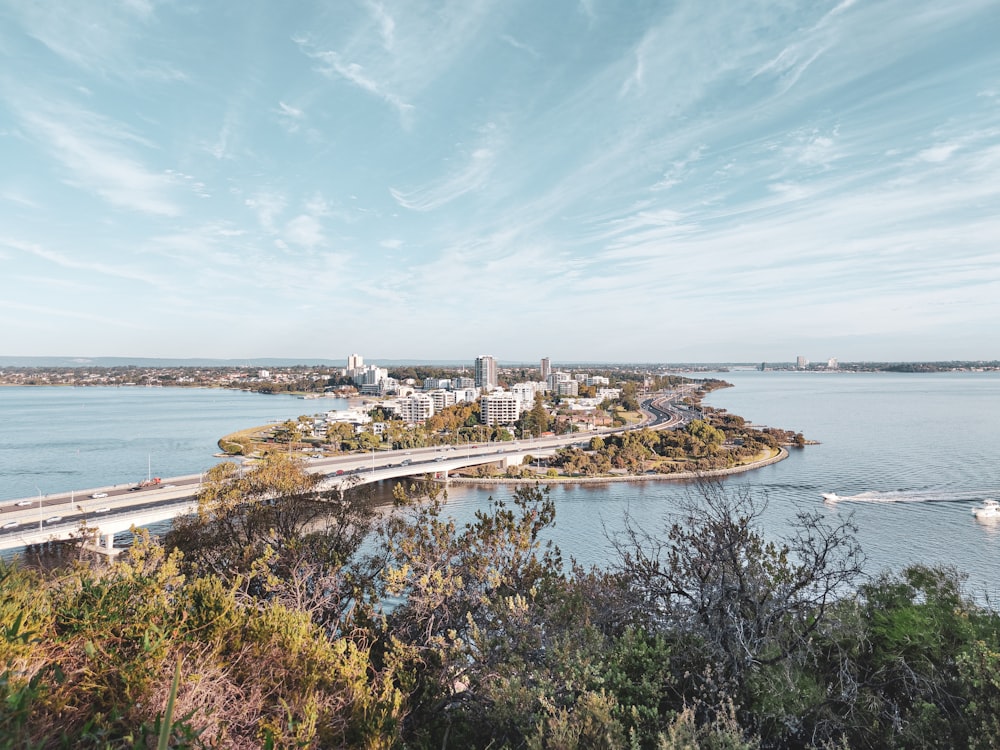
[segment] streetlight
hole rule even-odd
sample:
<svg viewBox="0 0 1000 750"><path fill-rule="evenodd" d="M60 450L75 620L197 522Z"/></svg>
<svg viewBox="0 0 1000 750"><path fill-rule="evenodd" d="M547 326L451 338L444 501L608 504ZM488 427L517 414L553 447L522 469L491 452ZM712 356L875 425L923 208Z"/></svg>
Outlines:
<svg viewBox="0 0 1000 750"><path fill-rule="evenodd" d="M42 520L43 511L42 510L42 494L40 489L36 484L36 490L38 491L39 501L39 529L40 533L43 529Z"/></svg>

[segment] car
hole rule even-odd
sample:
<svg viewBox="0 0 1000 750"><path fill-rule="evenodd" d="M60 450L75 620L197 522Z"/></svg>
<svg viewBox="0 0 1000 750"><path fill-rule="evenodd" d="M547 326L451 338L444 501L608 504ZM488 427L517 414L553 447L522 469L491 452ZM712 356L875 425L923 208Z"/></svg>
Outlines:
<svg viewBox="0 0 1000 750"><path fill-rule="evenodd" d="M339 476L345 474L345 472L343 469L339 469L334 473Z"/></svg>
<svg viewBox="0 0 1000 750"><path fill-rule="evenodd" d="M106 492L99 492L92 494L90 497L93 499L98 499L108 497L108 493Z"/></svg>
<svg viewBox="0 0 1000 750"><path fill-rule="evenodd" d="M444 460L444 458L443 456L439 456L434 459L436 462L440 462Z"/></svg>
<svg viewBox="0 0 1000 750"><path fill-rule="evenodd" d="M16 506L21 507L29 506L33 504L34 501L30 500L21 500L16 503Z"/></svg>
<svg viewBox="0 0 1000 750"><path fill-rule="evenodd" d="M3 524L2 529L9 529L17 527L20 522L12 520L7 522Z"/></svg>
<svg viewBox="0 0 1000 750"><path fill-rule="evenodd" d="M166 484L161 487L163 488L174 488L177 486L174 484Z"/></svg>
<svg viewBox="0 0 1000 750"><path fill-rule="evenodd" d="M51 523L56 523L62 521L62 516L57 515L47 518L44 522L48 524Z"/></svg>
<svg viewBox="0 0 1000 750"><path fill-rule="evenodd" d="M98 508L93 511L95 513L106 513L110 512L111 508L107 506L103 506L105 507Z"/></svg>

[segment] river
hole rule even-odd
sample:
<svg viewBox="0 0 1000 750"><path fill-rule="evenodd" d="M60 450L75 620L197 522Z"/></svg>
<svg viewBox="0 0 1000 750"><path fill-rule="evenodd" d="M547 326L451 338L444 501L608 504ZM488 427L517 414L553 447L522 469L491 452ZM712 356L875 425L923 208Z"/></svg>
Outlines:
<svg viewBox="0 0 1000 750"><path fill-rule="evenodd" d="M777 537L788 531L787 522L800 510L818 510L834 521L852 514L867 561L866 570L871 574L913 563L940 564L956 567L968 575L968 590L979 598L1000 601L1000 523L986 524L975 521L970 509L986 498L1000 499L1000 463L997 458L1000 423L1000 373L915 374L776 372L740 371L713 375L736 386L711 393L704 403L742 416L753 423L796 430L820 444L791 450L788 460L726 479L726 484L743 487L769 502L764 519L766 533ZM641 484L559 485L551 489L557 510L556 526L551 535L564 553L587 565L605 563L611 554L607 535L621 529L626 511L646 531L663 526L681 501L695 489L688 483L652 481ZM468 520L477 509L486 508L488 496L507 497L507 488L455 486L449 490L449 506L459 520ZM850 498L831 506L821 501L826 491Z"/></svg>
<svg viewBox="0 0 1000 750"><path fill-rule="evenodd" d="M968 575L968 588L975 596L1000 601L997 571L1000 560L1000 524L979 524L970 509L985 498L1000 498L1000 464L997 460L997 437L1000 430L1000 373L919 374L758 372L742 371L715 375L736 386L711 393L706 402L760 424L796 430L820 444L793 451L785 461L725 480L769 501L764 520L766 534L780 538L797 510L818 510L833 520L852 515L871 573L917 562L954 566ZM145 477L148 463L154 476L194 474L215 463L216 439L237 429L343 406L342 402L204 389L110 388L0 388L0 499L132 481ZM621 529L625 512L648 530L662 526L693 486L669 481L553 486L558 518L550 536L568 557L587 565L605 565L611 553L607 535ZM508 487L450 486L447 510L462 522L487 507L489 496L508 497ZM849 499L831 506L822 502L822 492L834 492Z"/></svg>
<svg viewBox="0 0 1000 750"><path fill-rule="evenodd" d="M239 430L327 410L347 408L344 399L304 399L282 394L262 394L223 389L138 387L11 387L0 387L0 500L134 482L151 475L165 477L196 474L219 462L217 441L223 436Z"/></svg>

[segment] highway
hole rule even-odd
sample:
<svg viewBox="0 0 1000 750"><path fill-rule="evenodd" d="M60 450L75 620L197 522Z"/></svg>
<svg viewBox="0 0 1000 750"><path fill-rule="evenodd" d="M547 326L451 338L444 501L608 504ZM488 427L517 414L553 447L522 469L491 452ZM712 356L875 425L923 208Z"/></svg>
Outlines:
<svg viewBox="0 0 1000 750"><path fill-rule="evenodd" d="M496 462L519 464L525 455L552 455L558 448L576 444L584 448L593 437L641 429L673 429L700 415L677 404L686 394L685 388L644 398L641 404L645 419L641 424L583 433L574 433L521 440L345 454L340 456L307 459L307 471L325 476L321 487L325 489L343 489L361 484L427 473L444 473L468 466ZM0 501L0 549L9 549L53 538L67 538L77 530L81 521L104 530L122 524L114 520L123 514L141 514L145 522L168 519L189 511L200 488L202 476L197 474L165 479L156 486L140 488L135 484L109 486L12 500Z"/></svg>

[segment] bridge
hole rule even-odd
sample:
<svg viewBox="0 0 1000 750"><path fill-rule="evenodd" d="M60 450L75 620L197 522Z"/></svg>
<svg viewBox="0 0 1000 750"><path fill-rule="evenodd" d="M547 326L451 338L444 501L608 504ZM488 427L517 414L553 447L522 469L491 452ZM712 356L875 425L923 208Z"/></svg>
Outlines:
<svg viewBox="0 0 1000 750"><path fill-rule="evenodd" d="M102 542L97 550L114 555L113 534L195 512L202 475L188 475L164 480L156 486L116 485L0 502L0 552L55 541L80 537L82 526L93 530ZM552 455L560 448L576 444L584 447L591 438L643 428L672 429L697 416L677 404L685 392L675 391L646 399L641 406L646 417L643 423L629 427L496 443L469 444L351 454L307 460L306 470L324 477L319 486L324 491L341 491L364 484L419 475L429 475L445 481L449 472L478 465L494 464L503 469L523 463L525 456L543 457Z"/></svg>

